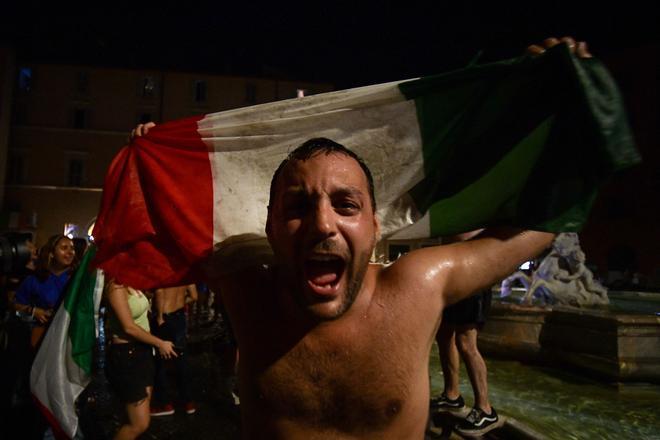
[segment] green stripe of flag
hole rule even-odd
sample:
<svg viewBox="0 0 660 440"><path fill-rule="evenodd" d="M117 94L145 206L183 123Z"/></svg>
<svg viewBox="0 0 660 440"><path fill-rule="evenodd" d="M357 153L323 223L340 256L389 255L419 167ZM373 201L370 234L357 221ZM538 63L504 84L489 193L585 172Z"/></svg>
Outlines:
<svg viewBox="0 0 660 440"><path fill-rule="evenodd" d="M576 231L585 223L598 188L612 172L638 163L640 159L633 142L620 95L613 80L602 64L594 59L578 59L562 44L539 57L527 57L479 66L400 84L400 90L409 99L414 99L422 138L426 177L409 192L421 212L430 211L431 235L443 235L476 228L501 221L535 229L555 231Z"/></svg>
<svg viewBox="0 0 660 440"><path fill-rule="evenodd" d="M94 292L97 275L97 270L89 266L96 252L96 248L92 246L85 254L78 269L68 287L64 302L64 306L70 316L69 335L71 343L73 360L86 374L90 375L92 371L93 353L96 335Z"/></svg>

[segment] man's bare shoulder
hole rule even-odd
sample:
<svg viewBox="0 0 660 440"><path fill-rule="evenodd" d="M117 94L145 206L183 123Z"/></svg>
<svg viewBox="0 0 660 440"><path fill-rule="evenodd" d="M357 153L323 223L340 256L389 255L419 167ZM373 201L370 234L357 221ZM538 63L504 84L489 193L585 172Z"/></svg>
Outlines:
<svg viewBox="0 0 660 440"><path fill-rule="evenodd" d="M414 250L402 256L392 263L384 265L380 275L386 278L393 277L397 279L418 278L424 278L435 277L438 273L451 267L458 256L456 245L438 245Z"/></svg>
<svg viewBox="0 0 660 440"><path fill-rule="evenodd" d="M412 305L417 302L435 313L442 304L444 300L446 285L457 257L454 245L439 245L412 251L388 265L383 266L378 273L378 290L384 294L388 292L392 299L403 300Z"/></svg>
<svg viewBox="0 0 660 440"><path fill-rule="evenodd" d="M396 325L403 325L412 328L419 324L422 328L426 328L427 324L432 325L427 330L431 329L435 324L444 304L445 278L440 270L433 271L427 267L423 267L423 261L428 260L429 255L419 255L418 250L401 257L392 263L379 265L371 264L369 273L374 277L374 301L382 306L391 310L396 310L397 321Z"/></svg>
<svg viewBox="0 0 660 440"><path fill-rule="evenodd" d="M205 270L209 283L215 285L229 282L233 279L240 278L244 280L246 275L259 277L268 273L268 269L273 263L273 252L266 238L253 234L244 234L228 238L215 246L213 254L206 263Z"/></svg>

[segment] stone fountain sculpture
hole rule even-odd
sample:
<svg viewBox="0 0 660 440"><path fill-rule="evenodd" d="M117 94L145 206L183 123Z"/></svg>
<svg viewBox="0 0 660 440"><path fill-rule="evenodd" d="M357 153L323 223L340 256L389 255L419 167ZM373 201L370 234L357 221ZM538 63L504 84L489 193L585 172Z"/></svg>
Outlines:
<svg viewBox="0 0 660 440"><path fill-rule="evenodd" d="M516 272L501 282L501 296L508 296L511 292L511 286L517 279L527 291L520 302L530 306L535 298L542 304L549 305L560 304L580 307L609 304L607 289L595 280L592 273L585 265L585 255L580 247L577 233L559 233L553 242L551 250L542 260L531 276L521 271Z"/></svg>

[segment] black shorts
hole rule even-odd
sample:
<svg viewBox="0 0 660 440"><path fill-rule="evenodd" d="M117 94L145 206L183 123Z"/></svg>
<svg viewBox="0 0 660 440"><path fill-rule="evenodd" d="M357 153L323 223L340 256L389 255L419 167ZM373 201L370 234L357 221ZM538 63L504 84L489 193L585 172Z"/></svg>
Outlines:
<svg viewBox="0 0 660 440"><path fill-rule="evenodd" d="M484 290L446 308L443 313L443 321L455 325L463 325L474 324L481 327L485 322L490 309L492 294L490 290Z"/></svg>
<svg viewBox="0 0 660 440"><path fill-rule="evenodd" d="M147 397L146 387L153 386L154 380L154 364L152 346L137 342L131 342L129 343L118 343L109 345L106 366L106 375L113 391L118 395L119 399L122 403L131 403L138 402Z"/></svg>

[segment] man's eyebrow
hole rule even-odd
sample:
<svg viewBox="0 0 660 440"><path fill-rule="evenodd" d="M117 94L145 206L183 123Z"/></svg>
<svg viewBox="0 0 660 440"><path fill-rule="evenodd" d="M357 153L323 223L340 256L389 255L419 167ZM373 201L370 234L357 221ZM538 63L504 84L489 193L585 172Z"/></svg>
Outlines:
<svg viewBox="0 0 660 440"><path fill-rule="evenodd" d="M345 186L347 187L342 187L338 188L335 192L335 194L342 195L350 195L358 197L362 197L364 196L364 192L358 188L357 187L349 186Z"/></svg>
<svg viewBox="0 0 660 440"><path fill-rule="evenodd" d="M346 196L346 195L358 197L364 197L364 192L358 188L353 186L341 186L332 191L333 195ZM294 197L307 194L306 191L302 185L293 185L284 189L283 195L289 197Z"/></svg>
<svg viewBox="0 0 660 440"><path fill-rule="evenodd" d="M302 185L293 185L284 189L284 196L294 196L306 193Z"/></svg>

